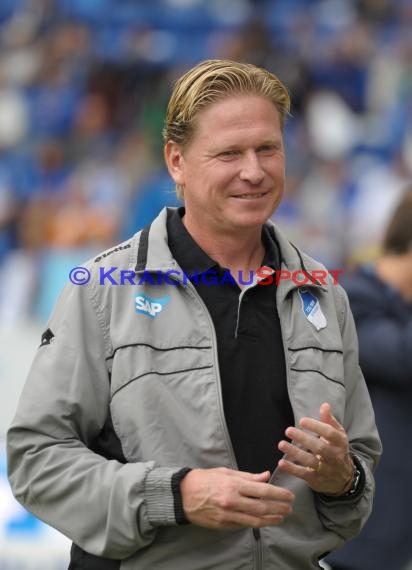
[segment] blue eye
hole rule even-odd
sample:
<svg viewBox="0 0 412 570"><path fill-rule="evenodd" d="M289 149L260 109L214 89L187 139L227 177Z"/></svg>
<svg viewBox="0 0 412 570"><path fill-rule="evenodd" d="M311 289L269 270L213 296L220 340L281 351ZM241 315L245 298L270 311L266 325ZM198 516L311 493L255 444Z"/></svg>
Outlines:
<svg viewBox="0 0 412 570"><path fill-rule="evenodd" d="M218 154L217 158L223 161L229 161L234 160L239 156L240 152L237 150L226 150L228 151L223 151Z"/></svg>

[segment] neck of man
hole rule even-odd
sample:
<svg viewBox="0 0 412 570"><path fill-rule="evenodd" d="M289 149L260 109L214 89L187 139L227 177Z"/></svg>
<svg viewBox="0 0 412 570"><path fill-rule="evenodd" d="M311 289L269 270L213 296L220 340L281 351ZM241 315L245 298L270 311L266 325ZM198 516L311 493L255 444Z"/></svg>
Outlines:
<svg viewBox="0 0 412 570"><path fill-rule="evenodd" d="M203 228L196 224L191 224L191 220L185 215L182 220L187 230L196 242L206 253L222 267L229 269L234 277L241 271L245 273L251 271L255 271L261 266L265 253L265 249L261 238L262 228L246 229L240 233L221 232L212 234L209 230L205 231Z"/></svg>
<svg viewBox="0 0 412 570"><path fill-rule="evenodd" d="M399 291L402 297L408 302L412 302L412 251L404 254L384 254L376 263L376 271L381 280Z"/></svg>

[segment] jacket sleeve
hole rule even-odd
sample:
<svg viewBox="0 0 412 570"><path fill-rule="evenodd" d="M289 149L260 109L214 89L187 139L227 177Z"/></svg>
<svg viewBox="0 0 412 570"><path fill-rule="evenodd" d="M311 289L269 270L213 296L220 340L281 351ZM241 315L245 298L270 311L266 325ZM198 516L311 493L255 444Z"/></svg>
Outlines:
<svg viewBox="0 0 412 570"><path fill-rule="evenodd" d="M387 311L381 297L375 294L371 287L358 287L356 281L352 286L349 281L347 288L351 306L356 322L360 348L360 363L369 385L375 384L393 390L412 390L412 360L410 356L412 352L412 318L400 322L396 315Z"/></svg>
<svg viewBox="0 0 412 570"><path fill-rule="evenodd" d="M374 484L373 471L378 462L382 449L375 421L374 413L367 388L358 361L358 347L356 331L352 314L349 307L348 299L342 288L337 287L339 297L337 307L341 328L344 364L344 374L346 390L346 401L344 423L344 427L348 435L351 453L355 455L362 472L362 488L360 493L348 498L338 498L334 500L316 494L316 501L319 515L325 527L333 531L346 540L355 537L360 531L371 513L374 493Z"/></svg>
<svg viewBox="0 0 412 570"><path fill-rule="evenodd" d="M177 468L156 467L153 462L141 463L128 463L102 457L89 449L90 445L102 430L109 410L109 375L105 360L109 350L108 334L104 334L103 319L88 287L68 284L63 291L48 325L50 329L47 341L38 350L20 399L15 417L8 432L8 464L9 478L14 495L33 514L60 531L89 553L115 559L123 559L154 541L158 525L176 525L171 480Z"/></svg>

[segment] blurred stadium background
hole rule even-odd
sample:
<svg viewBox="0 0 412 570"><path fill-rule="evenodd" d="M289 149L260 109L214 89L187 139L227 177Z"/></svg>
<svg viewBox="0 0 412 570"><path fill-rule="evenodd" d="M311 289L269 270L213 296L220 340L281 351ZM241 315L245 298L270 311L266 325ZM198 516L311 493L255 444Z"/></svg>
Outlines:
<svg viewBox="0 0 412 570"><path fill-rule="evenodd" d="M0 570L59 570L67 567L68 541L26 513L11 497L5 475L4 437L41 332L58 293L72 267L137 231L165 205L177 205L172 186L163 166L161 131L165 106L174 78L203 58L233 58L260 64L277 73L291 90L294 105L285 132L288 177L287 194L274 218L294 241L331 268L349 268L355 261L374 258L382 230L401 192L412 179L412 0L0 0L0 551Z"/></svg>

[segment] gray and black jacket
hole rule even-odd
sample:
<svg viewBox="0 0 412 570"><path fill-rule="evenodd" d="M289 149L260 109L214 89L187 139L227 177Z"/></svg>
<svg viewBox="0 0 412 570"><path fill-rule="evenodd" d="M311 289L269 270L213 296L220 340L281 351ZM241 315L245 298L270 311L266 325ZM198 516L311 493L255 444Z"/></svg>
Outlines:
<svg viewBox="0 0 412 570"><path fill-rule="evenodd" d="M304 291L314 299L324 319L310 320L301 287L290 279L280 281L277 291L277 304L284 344L288 390L296 423L304 416L317 416L321 402L329 401L334 414L347 430L352 450L364 468L365 480L362 493L348 500L328 500L312 491L303 480L275 472L276 483L292 489L296 496L293 513L281 526L265 528L258 533L251 530L218 531L177 524L171 477L182 467L210 468L220 466L237 469L223 411L215 331L210 316L192 284L180 282L183 276L167 245L166 213L164 209L147 230L137 233L131 240L87 263L91 281L82 286L69 283L62 292L32 366L8 435L8 474L15 496L26 508L73 540L71 569L128 570L307 570L319 567L318 559L358 533L371 511L374 485L372 471L382 450L369 397L359 366L356 333L344 291L329 278L327 284L306 285ZM269 222L280 248L283 270L311 272L325 268L294 248L274 225ZM161 277L169 270L169 279L178 284L165 284ZM128 272L120 286L120 271Z"/></svg>

